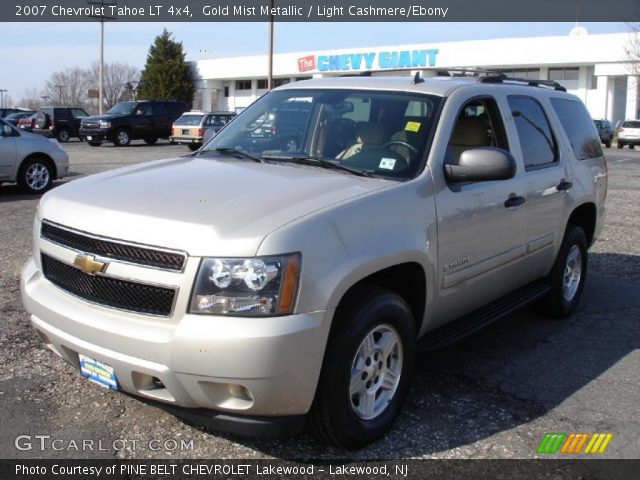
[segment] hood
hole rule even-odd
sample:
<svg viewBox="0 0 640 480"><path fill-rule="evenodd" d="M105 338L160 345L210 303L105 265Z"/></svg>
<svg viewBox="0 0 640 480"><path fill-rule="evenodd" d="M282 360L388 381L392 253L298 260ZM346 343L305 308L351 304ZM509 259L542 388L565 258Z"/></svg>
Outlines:
<svg viewBox="0 0 640 480"><path fill-rule="evenodd" d="M109 121L123 116L124 115L118 114L112 114L106 113L104 114L87 117L83 117L81 121L97 122L101 120Z"/></svg>
<svg viewBox="0 0 640 480"><path fill-rule="evenodd" d="M355 176L345 173L301 165L258 163L226 157L183 157L114 170L76 180L54 189L44 196L39 207L39 217L89 233L156 246L182 250L194 256L253 256L265 236L287 223L326 207L395 184L389 181Z"/></svg>

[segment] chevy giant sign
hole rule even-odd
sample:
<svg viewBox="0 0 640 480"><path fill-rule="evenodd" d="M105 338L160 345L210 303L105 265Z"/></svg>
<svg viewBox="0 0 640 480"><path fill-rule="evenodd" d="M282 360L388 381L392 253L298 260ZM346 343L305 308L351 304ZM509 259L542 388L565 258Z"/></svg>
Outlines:
<svg viewBox="0 0 640 480"><path fill-rule="evenodd" d="M343 71L407 68L432 67L436 65L436 56L439 52L438 49L426 49L424 50L412 50L390 51L330 55L311 55L298 59L298 72L306 72L316 69L320 72Z"/></svg>

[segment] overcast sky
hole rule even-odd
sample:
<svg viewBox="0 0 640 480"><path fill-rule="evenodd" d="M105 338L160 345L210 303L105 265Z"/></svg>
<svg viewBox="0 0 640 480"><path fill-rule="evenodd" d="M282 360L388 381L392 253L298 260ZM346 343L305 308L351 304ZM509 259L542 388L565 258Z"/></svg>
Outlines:
<svg viewBox="0 0 640 480"><path fill-rule="evenodd" d="M408 44L525 36L554 35L566 35L575 24L568 22L536 23L408 23L279 23L275 25L275 52L312 51L342 48ZM42 87L52 72L78 66L85 67L98 60L99 26L95 23L0 23L0 89L7 89L13 101L19 101L27 87ZM164 27L174 33L174 38L183 43L188 60L266 53L268 23L107 23L105 39L105 62L124 61L140 68L144 65L149 46ZM625 23L582 23L591 34L628 31Z"/></svg>

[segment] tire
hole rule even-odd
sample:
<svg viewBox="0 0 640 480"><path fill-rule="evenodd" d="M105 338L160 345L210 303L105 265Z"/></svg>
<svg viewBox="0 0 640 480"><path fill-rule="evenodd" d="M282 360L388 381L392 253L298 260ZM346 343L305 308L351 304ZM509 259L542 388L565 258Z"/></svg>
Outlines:
<svg viewBox="0 0 640 480"><path fill-rule="evenodd" d="M350 449L359 448L383 436L389 429L399 413L409 388L416 348L415 324L412 313L405 301L395 293L376 287L359 287L336 312L335 326L328 342L322 370L313 405L309 415L312 428L319 438L337 447ZM365 398L372 398L372 403L365 402ZM388 348L381 349L386 341Z"/></svg>
<svg viewBox="0 0 640 480"><path fill-rule="evenodd" d="M617 147L618 149L622 149L624 146L624 144L619 141L617 143Z"/></svg>
<svg viewBox="0 0 640 480"><path fill-rule="evenodd" d="M605 142L606 149L607 148L611 148L611 141L607 141L609 142Z"/></svg>
<svg viewBox="0 0 640 480"><path fill-rule="evenodd" d="M129 145L131 140L130 135L128 130L124 128L121 128L116 131L114 136L114 140L113 140L115 145L120 147Z"/></svg>
<svg viewBox="0 0 640 480"><path fill-rule="evenodd" d="M157 143L158 139L157 137L148 137L144 139L145 143L149 145L153 145L153 144Z"/></svg>
<svg viewBox="0 0 640 480"><path fill-rule="evenodd" d="M50 118L48 114L42 112L37 114L36 118L35 125L38 129L45 129L49 126L50 122Z"/></svg>
<svg viewBox="0 0 640 480"><path fill-rule="evenodd" d="M98 141L89 141L87 142L90 146L94 147L98 147L102 145L102 142Z"/></svg>
<svg viewBox="0 0 640 480"><path fill-rule="evenodd" d="M37 157L25 161L19 170L17 182L23 190L30 194L39 194L48 190L51 186L53 182L54 173L50 162L46 159L42 157Z"/></svg>
<svg viewBox="0 0 640 480"><path fill-rule="evenodd" d="M549 316L557 318L564 318L574 314L581 297L587 275L588 257L588 246L585 233L581 227L569 223L556 260L548 278L551 289L549 293L538 302L539 311Z"/></svg>
<svg viewBox="0 0 640 480"><path fill-rule="evenodd" d="M202 145L201 144L197 144L191 143L192 144L188 144L188 146L189 150L193 152L198 150Z"/></svg>
<svg viewBox="0 0 640 480"><path fill-rule="evenodd" d="M56 135L56 139L61 143L67 143L70 139L71 136L69 131L65 129L62 129L58 131Z"/></svg>

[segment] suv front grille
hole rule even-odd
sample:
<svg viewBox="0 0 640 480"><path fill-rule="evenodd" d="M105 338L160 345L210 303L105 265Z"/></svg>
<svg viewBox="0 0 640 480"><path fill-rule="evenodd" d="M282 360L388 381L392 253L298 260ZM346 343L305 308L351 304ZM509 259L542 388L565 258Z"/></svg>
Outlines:
<svg viewBox="0 0 640 480"><path fill-rule="evenodd" d="M43 222L41 229L41 237L66 247L88 253L136 264L175 271L182 271L186 258L185 254L164 251L146 247L130 245L111 240L101 239L74 232Z"/></svg>
<svg viewBox="0 0 640 480"><path fill-rule="evenodd" d="M81 127L84 128L98 129L99 128L99 124L98 122L82 121L81 123Z"/></svg>
<svg viewBox="0 0 640 480"><path fill-rule="evenodd" d="M41 254L42 267L45 278L60 288L76 296L97 304L138 313L162 316L170 316L176 292L173 288L162 287L118 279L111 277L89 275L76 268L55 259L45 254Z"/></svg>

